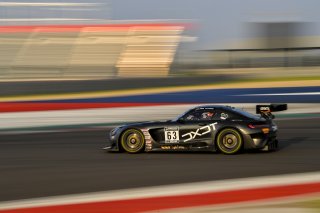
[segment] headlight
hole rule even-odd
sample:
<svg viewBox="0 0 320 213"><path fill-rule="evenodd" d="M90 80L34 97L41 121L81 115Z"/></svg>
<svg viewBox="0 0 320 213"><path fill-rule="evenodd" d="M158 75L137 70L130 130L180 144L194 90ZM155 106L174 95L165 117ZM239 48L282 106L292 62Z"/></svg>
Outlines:
<svg viewBox="0 0 320 213"><path fill-rule="evenodd" d="M120 128L121 127L115 127L117 128L112 129L110 133L111 136L114 136Z"/></svg>

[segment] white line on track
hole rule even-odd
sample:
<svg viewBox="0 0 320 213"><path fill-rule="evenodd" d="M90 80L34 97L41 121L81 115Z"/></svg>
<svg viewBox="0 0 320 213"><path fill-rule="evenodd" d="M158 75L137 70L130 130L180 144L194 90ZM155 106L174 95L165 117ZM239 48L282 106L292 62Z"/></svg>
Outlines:
<svg viewBox="0 0 320 213"><path fill-rule="evenodd" d="M311 95L320 95L320 92L303 92L299 93L268 93L262 94L264 93L260 94L250 94L234 95L235 96L294 96Z"/></svg>

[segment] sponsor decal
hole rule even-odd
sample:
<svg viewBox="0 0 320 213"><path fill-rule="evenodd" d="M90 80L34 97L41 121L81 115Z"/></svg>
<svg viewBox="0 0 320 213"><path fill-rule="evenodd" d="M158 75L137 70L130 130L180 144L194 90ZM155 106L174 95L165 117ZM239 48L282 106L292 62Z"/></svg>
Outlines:
<svg viewBox="0 0 320 213"><path fill-rule="evenodd" d="M221 112L220 119L225 120L228 118L228 114L224 113L222 113Z"/></svg>
<svg viewBox="0 0 320 213"><path fill-rule="evenodd" d="M151 151L152 149L152 145L151 141L146 141L145 151Z"/></svg>
<svg viewBox="0 0 320 213"><path fill-rule="evenodd" d="M151 135L149 133L148 129L141 129L144 135L145 139L145 150L148 151L152 150L152 146Z"/></svg>
<svg viewBox="0 0 320 213"><path fill-rule="evenodd" d="M178 145L174 145L170 146L169 145L165 146L161 146L161 149L166 150L184 150L187 148L184 146Z"/></svg>
<svg viewBox="0 0 320 213"><path fill-rule="evenodd" d="M216 126L217 122L210 124L197 129L194 133L194 131L192 131L183 135L182 134L182 138L187 138L182 141L187 142L194 139L198 136L206 135L207 134L211 132L211 131L215 131L216 129L215 124Z"/></svg>
<svg viewBox="0 0 320 213"><path fill-rule="evenodd" d="M261 106L263 107L260 107L260 111L266 111L270 112L270 107L265 106Z"/></svg>

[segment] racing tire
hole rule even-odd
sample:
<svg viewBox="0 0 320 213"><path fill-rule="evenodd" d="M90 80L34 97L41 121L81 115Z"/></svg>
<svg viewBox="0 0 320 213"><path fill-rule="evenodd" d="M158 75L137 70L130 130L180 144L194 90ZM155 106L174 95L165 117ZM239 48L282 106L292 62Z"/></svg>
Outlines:
<svg viewBox="0 0 320 213"><path fill-rule="evenodd" d="M241 134L236 130L231 128L228 128L224 129L218 134L216 143L220 151L224 154L234 154L238 153L241 149L243 145L243 140Z"/></svg>
<svg viewBox="0 0 320 213"><path fill-rule="evenodd" d="M137 153L141 152L144 148L145 144L145 141L144 136L142 132L136 129L129 129L125 131L121 136L120 143L121 141L121 146L123 149L125 151L129 153Z"/></svg>
<svg viewBox="0 0 320 213"><path fill-rule="evenodd" d="M272 141L272 142L267 144L263 150L266 151L270 152L274 152L278 150L279 145L277 144L279 144L278 140L274 140L276 141Z"/></svg>

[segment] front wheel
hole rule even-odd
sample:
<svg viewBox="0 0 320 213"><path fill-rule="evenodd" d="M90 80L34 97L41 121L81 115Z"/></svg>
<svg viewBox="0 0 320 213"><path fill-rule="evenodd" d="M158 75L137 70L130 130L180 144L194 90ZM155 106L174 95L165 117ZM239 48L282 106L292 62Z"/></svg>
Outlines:
<svg viewBox="0 0 320 213"><path fill-rule="evenodd" d="M121 145L124 150L129 153L137 153L142 151L144 147L145 143L144 136L141 131L134 129L128 129L122 134L121 139Z"/></svg>
<svg viewBox="0 0 320 213"><path fill-rule="evenodd" d="M216 143L220 151L225 154L235 154L239 152L241 148L243 143L241 135L237 130L229 128L223 130L218 134Z"/></svg>

